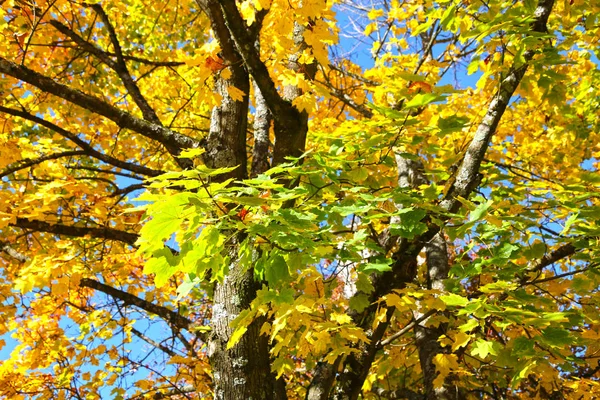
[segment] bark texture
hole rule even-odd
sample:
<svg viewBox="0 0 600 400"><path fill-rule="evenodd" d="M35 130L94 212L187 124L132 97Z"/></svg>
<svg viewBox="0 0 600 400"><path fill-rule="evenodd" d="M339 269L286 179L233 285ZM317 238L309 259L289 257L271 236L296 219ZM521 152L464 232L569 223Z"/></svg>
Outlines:
<svg viewBox="0 0 600 400"><path fill-rule="evenodd" d="M447 324L441 324L438 326L427 326L428 318L415 327L415 338L418 349L420 362L423 373L425 392L425 399L430 400L459 400L458 391L453 388L448 377L442 387L435 388L433 382L437 375L436 367L433 361L436 355L449 352L439 344L438 339L446 333ZM450 266L449 264L446 241L442 233L437 233L425 247L426 253L427 277L427 283L428 289L444 291L444 282L448 275ZM419 312L415 314L415 319L423 318L423 313Z"/></svg>
<svg viewBox="0 0 600 400"><path fill-rule="evenodd" d="M253 271L232 263L230 271L223 283L216 285L214 293L214 304L212 312L212 336L209 344L208 353L213 367L214 393L214 398L220 400L254 399L261 400L274 399L275 387L276 383L273 375L270 370L270 359L268 353L268 338L264 335L260 335L260 329L264 321L260 319L255 320L248 328L246 333L237 344L229 350L225 349L233 331L230 324L244 309L248 309L259 287L254 279Z"/></svg>
<svg viewBox="0 0 600 400"><path fill-rule="evenodd" d="M272 118L264 98L257 85L254 83L255 95L255 112L253 128L253 136L254 142L252 154L251 176L254 177L268 170L270 166L269 157L269 151L270 143L269 134Z"/></svg>

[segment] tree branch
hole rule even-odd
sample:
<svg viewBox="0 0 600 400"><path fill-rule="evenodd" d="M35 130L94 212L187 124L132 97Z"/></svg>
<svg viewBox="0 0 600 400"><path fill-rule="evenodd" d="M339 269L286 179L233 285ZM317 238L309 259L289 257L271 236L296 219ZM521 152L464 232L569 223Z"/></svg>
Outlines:
<svg viewBox="0 0 600 400"><path fill-rule="evenodd" d="M61 224L52 224L47 222L18 217L15 222L8 225L19 228L73 237L79 237L90 236L95 238L119 241L133 246L138 238L138 234L123 231L107 227L86 227L72 226Z"/></svg>
<svg viewBox="0 0 600 400"><path fill-rule="evenodd" d="M561 246L548 254L545 255L539 259L531 262L527 267L526 272L537 272L542 270L546 267L562 259L574 254L578 250L575 246L569 243Z"/></svg>
<svg viewBox="0 0 600 400"><path fill-rule="evenodd" d="M90 288L104 293L116 299L123 301L127 305L132 305L158 316L179 329L185 329L193 333L204 341L204 334L193 330L195 323L191 320L174 311L171 310L166 307L155 304L140 298L134 295L107 285L91 278L82 278L80 281L80 286Z"/></svg>
<svg viewBox="0 0 600 400"><path fill-rule="evenodd" d="M555 280L585 272L597 266L597 264L593 264L595 265L590 265L586 267L567 272L549 277L548 278L538 279L534 279L533 281L527 282L522 283L521 286L530 285L534 285Z"/></svg>
<svg viewBox="0 0 600 400"><path fill-rule="evenodd" d="M191 160L177 158L182 149L200 147L200 142L189 137L172 131L160 125L152 123L136 117L96 97L71 88L28 68L0 57L0 72L32 85L48 93L52 94L78 106L105 117L114 122L120 127L133 131L162 144L182 168L190 168L194 166Z"/></svg>
<svg viewBox="0 0 600 400"><path fill-rule="evenodd" d="M89 7L93 9L100 17L106 29L108 30L110 39L116 55L117 61L107 65L116 71L131 96L142 112L144 119L162 126L159 118L154 110L145 99L136 83L131 76L126 65L120 44L113 26L100 4L90 4ZM105 55L104 59L109 59ZM73 32L76 37L77 35Z"/></svg>
<svg viewBox="0 0 600 400"><path fill-rule="evenodd" d="M131 332L135 335L149 344L162 351L172 357L178 356L176 355L178 354L171 349L165 346L149 337L145 335L134 327L131 327Z"/></svg>
<svg viewBox="0 0 600 400"><path fill-rule="evenodd" d="M29 257L22 253L14 249L9 245L3 242L0 242L0 250L21 263L26 263L29 259Z"/></svg>
<svg viewBox="0 0 600 400"><path fill-rule="evenodd" d="M64 129L57 125L37 116L31 114L27 112L5 107L0 105L0 112L29 120L45 127L55 132L68 139L80 147L88 155L115 167L127 170L141 175L154 177L163 174L165 171L156 170L130 162L120 160L116 158L107 155L96 150L88 143L81 139L75 134Z"/></svg>
<svg viewBox="0 0 600 400"><path fill-rule="evenodd" d="M18 165L13 166L6 169L0 173L0 178L2 178L20 170L34 166L46 161L67 157L81 155L85 155L85 151L64 151L66 152L55 153L39 157L35 159L27 159L17 163Z"/></svg>
<svg viewBox="0 0 600 400"><path fill-rule="evenodd" d="M353 73L345 70L341 67L338 66L334 64L329 64L329 67L334 70L344 75L346 75L354 79L364 83L370 86L380 86L382 82L378 82Z"/></svg>
<svg viewBox="0 0 600 400"><path fill-rule="evenodd" d="M528 68L528 63L533 57L535 51L529 50L524 53L525 64L519 66L515 63L501 82L498 90L491 102L486 113L478 127L473 139L469 145L458 171L454 182L450 187L440 205L444 209L451 212L457 211L460 206L457 197L467 198L477 185L480 165L484 157L490 142L515 90L518 86ZM531 26L533 32L542 33L547 31L546 24L555 0L540 0L534 14L535 19Z"/></svg>
<svg viewBox="0 0 600 400"><path fill-rule="evenodd" d="M126 187L118 189L114 191L109 195L112 197L123 196L137 190L141 190L146 188L146 184L133 184Z"/></svg>
<svg viewBox="0 0 600 400"><path fill-rule="evenodd" d="M254 46L254 41L249 35L246 25L238 10L235 0L220 0L219 4L228 29L244 62L264 97L266 102L275 119L279 115L289 114L291 106L285 108L283 99L279 94L271 77L266 66L260 58L259 54Z"/></svg>
<svg viewBox="0 0 600 400"><path fill-rule="evenodd" d="M400 331L396 332L385 339L379 342L378 347L380 349L394 341L410 331L414 327L424 321L437 312L437 310L430 310L416 319L414 319L404 327Z"/></svg>
<svg viewBox="0 0 600 400"><path fill-rule="evenodd" d="M411 390L405 388L391 391L380 388L375 388L374 391L377 395L383 398L391 400L399 399L412 400L423 400L423 395L422 395Z"/></svg>
<svg viewBox="0 0 600 400"><path fill-rule="evenodd" d="M366 118L372 118L373 112L362 104L356 103L349 95L345 93L341 90L334 87L331 83L327 82L320 82L329 88L332 95L343 103L351 108Z"/></svg>
<svg viewBox="0 0 600 400"><path fill-rule="evenodd" d="M247 30L246 25L238 10L235 0L222 0L218 2L228 29L237 49L260 91L272 115L274 122L276 140L273 153L273 166L286 161L286 157L299 157L304 151L306 128L306 118L291 104L290 99L284 99L279 93L267 69L254 45L254 41Z"/></svg>
<svg viewBox="0 0 600 400"><path fill-rule="evenodd" d="M254 144L252 150L251 176L254 177L268 170L270 166L269 159L269 148L270 146L269 133L272 117L270 113L260 90L256 84L254 84L255 90L255 109L253 131Z"/></svg>

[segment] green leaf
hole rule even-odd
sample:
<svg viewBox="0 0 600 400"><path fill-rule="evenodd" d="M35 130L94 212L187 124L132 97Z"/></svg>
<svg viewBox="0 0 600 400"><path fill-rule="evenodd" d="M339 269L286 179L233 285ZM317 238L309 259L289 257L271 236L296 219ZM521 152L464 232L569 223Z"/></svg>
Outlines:
<svg viewBox="0 0 600 400"><path fill-rule="evenodd" d="M141 244L144 242L152 243L161 242L165 239L169 238L175 231L177 231L181 223L178 215L172 211L161 210L152 214L152 218L140 229L140 238L137 243Z"/></svg>
<svg viewBox="0 0 600 400"><path fill-rule="evenodd" d="M347 172L347 174L353 181L357 182L361 182L368 178L369 174L368 173L368 169L364 167L359 167Z"/></svg>
<svg viewBox="0 0 600 400"><path fill-rule="evenodd" d="M495 252L495 257L496 257L504 259L510 259L516 251L517 251L521 248L517 245L505 242L500 245L500 246Z"/></svg>
<svg viewBox="0 0 600 400"><path fill-rule="evenodd" d="M469 120L467 117L451 116L447 118L440 117L438 121L438 127L440 131L437 136L444 136L450 133L460 131L465 127L468 126Z"/></svg>
<svg viewBox="0 0 600 400"><path fill-rule="evenodd" d="M464 324L459 327L459 330L462 332L469 332L476 328L480 326L480 324L478 320L474 318L471 318Z"/></svg>
<svg viewBox="0 0 600 400"><path fill-rule="evenodd" d="M358 272L357 277L357 279L355 283L357 290L366 294L370 294L374 289L374 287L372 283L367 274L360 272Z"/></svg>
<svg viewBox="0 0 600 400"><path fill-rule="evenodd" d="M413 31L412 32L412 36L416 36L423 32L427 31L433 24L437 19L436 18L428 17L427 21L424 23L419 24L419 26Z"/></svg>
<svg viewBox="0 0 600 400"><path fill-rule="evenodd" d="M476 57L473 57L467 68L467 74L470 75L471 75L478 71L480 58L479 56L474 56Z"/></svg>
<svg viewBox="0 0 600 400"><path fill-rule="evenodd" d="M566 345L573 344L573 338L570 334L566 329L557 328L553 327L548 327L542 331L542 341L548 345L552 347L560 348Z"/></svg>
<svg viewBox="0 0 600 400"><path fill-rule="evenodd" d="M357 312L362 312L366 308L370 306L370 303L367 295L362 293L360 293L355 295L350 299L349 303L349 307Z"/></svg>
<svg viewBox="0 0 600 400"><path fill-rule="evenodd" d="M186 279L178 286L177 291L178 297L177 295L176 301L180 301L183 297L187 296L190 292L195 287L200 283L200 279L196 277L193 280L188 277L190 276L186 276Z"/></svg>
<svg viewBox="0 0 600 400"><path fill-rule="evenodd" d="M575 222L578 219L579 215L578 213L574 213L569 217L565 223L565 225L561 232L559 233L562 235L566 234L569 230L570 228Z"/></svg>
<svg viewBox="0 0 600 400"><path fill-rule="evenodd" d="M528 359L519 363L515 369L515 373L511 382L511 387L516 388L521 381L529 376L529 371L537 364L537 360L533 359Z"/></svg>
<svg viewBox="0 0 600 400"><path fill-rule="evenodd" d="M488 200L487 202L481 203L470 213L469 217L469 221L471 222L478 221L486 214L489 207L493 204L493 200Z"/></svg>
<svg viewBox="0 0 600 400"><path fill-rule="evenodd" d="M433 93L422 93L420 94L416 94L411 100L406 103L404 107L405 109L416 108L422 107L435 101L439 101L445 98Z"/></svg>
<svg viewBox="0 0 600 400"><path fill-rule="evenodd" d="M494 355L498 354L499 345L495 342L491 341L486 341L479 338L472 346L471 355L480 357L481 359L485 359L489 354Z"/></svg>
<svg viewBox="0 0 600 400"><path fill-rule="evenodd" d="M357 203L347 206L335 206L331 208L331 212L338 213L342 216L346 217L346 216L355 214L360 215L366 212L371 210L373 208L372 206L359 203Z"/></svg>
<svg viewBox="0 0 600 400"><path fill-rule="evenodd" d="M394 73L394 76L410 82L423 82L426 80L426 76L402 71L404 72L398 72Z"/></svg>
<svg viewBox="0 0 600 400"><path fill-rule="evenodd" d="M366 148L369 148L377 146L385 140L386 135L380 134L375 134L370 136L364 144Z"/></svg>
<svg viewBox="0 0 600 400"><path fill-rule="evenodd" d="M537 3L537 1L535 0L524 0L524 6L526 11L525 12L529 13L534 11L536 7Z"/></svg>
<svg viewBox="0 0 600 400"><path fill-rule="evenodd" d="M440 23L443 28L446 29L450 23L455 17L456 7L456 5L452 5L451 7L447 8L441 18L441 19Z"/></svg>
<svg viewBox="0 0 600 400"><path fill-rule="evenodd" d="M511 355L517 357L530 357L536 354L534 347L535 341L524 337L518 337L513 340L513 345Z"/></svg>
<svg viewBox="0 0 600 400"><path fill-rule="evenodd" d="M283 256L277 254L270 256L265 266L265 273L264 271L265 278L271 287L276 287L280 285L285 282L289 281L290 275L288 265Z"/></svg>
<svg viewBox="0 0 600 400"><path fill-rule="evenodd" d="M600 176L597 172L591 173L593 172L582 172L580 175L581 180L591 184L600 184Z"/></svg>
<svg viewBox="0 0 600 400"><path fill-rule="evenodd" d="M421 221L426 215L426 211L420 209L407 208L400 210L400 222L390 224L390 232L394 235L410 239L427 231L427 225L419 221Z"/></svg>
<svg viewBox="0 0 600 400"><path fill-rule="evenodd" d="M569 317L567 313L563 312L552 312L550 313L544 313L542 316L543 319L548 321L559 322L567 322L569 321Z"/></svg>
<svg viewBox="0 0 600 400"><path fill-rule="evenodd" d="M388 264L390 264L392 260L390 258L389 262L381 263L368 263L363 265L359 267L359 271L367 273L378 272L382 272L389 271L393 268Z"/></svg>
<svg viewBox="0 0 600 400"><path fill-rule="evenodd" d="M547 249L547 244L546 244L542 242L537 242L528 247L523 250L523 256L527 258L528 259L534 259L541 258L545 253Z"/></svg>
<svg viewBox="0 0 600 400"><path fill-rule="evenodd" d="M151 258L148 259L144 265L143 273L148 274L155 274L155 285L161 288L176 271L173 265L174 263L173 256L170 250L164 247L158 250L153 253Z"/></svg>
<svg viewBox="0 0 600 400"><path fill-rule="evenodd" d="M502 293L514 290L519 285L513 282L503 281L497 281L480 287L480 291L483 293Z"/></svg>
<svg viewBox="0 0 600 400"><path fill-rule="evenodd" d="M444 295L440 296L440 299L448 306L457 306L462 307L466 306L469 302L469 301L470 300L465 297L450 293L452 294Z"/></svg>

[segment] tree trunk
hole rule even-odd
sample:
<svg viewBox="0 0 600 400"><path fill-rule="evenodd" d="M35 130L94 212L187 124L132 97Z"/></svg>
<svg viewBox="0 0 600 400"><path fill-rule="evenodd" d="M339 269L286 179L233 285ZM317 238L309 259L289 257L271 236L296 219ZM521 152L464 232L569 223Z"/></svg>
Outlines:
<svg viewBox="0 0 600 400"><path fill-rule="evenodd" d="M436 368L434 362L435 356L439 354L448 353L446 349L442 348L438 341L439 338L446 333L447 324L441 324L436 327L425 327L428 318L415 327L415 337L418 348L420 362L423 373L426 400L459 400L458 392L454 389L449 376L441 387L435 388L433 383L437 375ZM428 289L444 290L444 281L448 278L449 264L446 241L442 233L438 233L425 247L426 253L427 275L427 283ZM423 313L415 313L415 319L422 317Z"/></svg>
<svg viewBox="0 0 600 400"><path fill-rule="evenodd" d="M252 323L241 340L230 349L226 347L233 331L230 324L243 310L249 308L259 286L255 281L253 269L237 263L240 235L234 235L229 244L230 269L223 282L215 284L212 314L212 331L208 346L208 353L213 371L214 398L226 400L249 399L274 399L275 379L270 370L270 362L268 338L260 335L260 329L264 320L259 318ZM238 166L238 168L226 175L221 175L215 178L221 180L232 177L243 180L247 175L246 135L248 122L248 95L250 87L248 74L244 68L239 66L239 56L233 47L225 47L223 55L230 66L232 73L230 80L218 79L215 85L218 92L222 97L222 103L213 109L211 117L210 131L206 141L204 159L207 166L214 168ZM227 86L233 86L246 93L242 101L237 101L231 98L227 91Z"/></svg>
<svg viewBox="0 0 600 400"><path fill-rule="evenodd" d="M268 337L259 333L265 318L258 318L250 324L247 331L236 345L227 351L226 347L233 330L230 326L231 321L237 317L242 310L247 309L255 296L258 286L254 278L253 271L232 262L230 271L223 283L216 285L214 296L214 306L212 312L212 336L209 346L209 355L213 369L214 389L214 398L221 400L255 399L260 400L275 399L275 379L270 370L270 360L268 350Z"/></svg>

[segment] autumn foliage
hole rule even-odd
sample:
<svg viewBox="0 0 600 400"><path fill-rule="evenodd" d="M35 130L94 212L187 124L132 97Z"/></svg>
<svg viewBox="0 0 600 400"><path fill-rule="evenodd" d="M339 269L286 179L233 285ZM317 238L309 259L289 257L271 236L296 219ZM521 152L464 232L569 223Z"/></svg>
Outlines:
<svg viewBox="0 0 600 400"><path fill-rule="evenodd" d="M0 399L345 399L600 399L600 68L600 2L578 0L461 1L223 0L168 1L104 0L100 2L0 0Z"/></svg>

